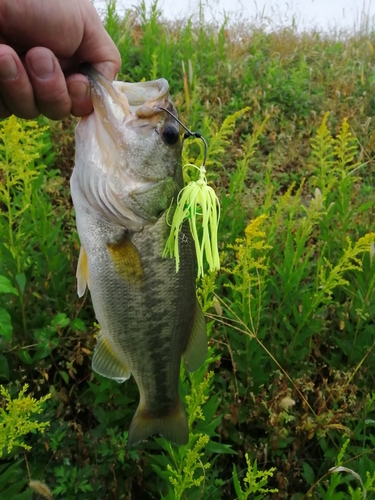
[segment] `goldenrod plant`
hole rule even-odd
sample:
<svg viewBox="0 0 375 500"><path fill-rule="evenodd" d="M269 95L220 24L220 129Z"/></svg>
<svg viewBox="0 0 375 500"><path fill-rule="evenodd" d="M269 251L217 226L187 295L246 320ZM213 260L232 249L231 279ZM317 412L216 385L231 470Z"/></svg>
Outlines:
<svg viewBox="0 0 375 500"><path fill-rule="evenodd" d="M49 421L39 422L34 418L42 413L45 401L49 399L50 395L43 396L38 400L26 394L29 387L27 383L23 385L16 398L12 398L11 394L4 386L0 385L1 404L0 411L0 458L5 458L11 455L14 449L21 448L25 450L31 450L31 446L25 443L24 438L31 433L44 432L49 425ZM22 461L18 461L9 466L1 467L0 472L0 487L2 494L13 500L25 500L30 498L30 491L33 490L42 495L43 498L52 499L52 494L48 487L40 481L34 481L30 479L29 484L30 490L26 490L21 494L21 489L27 484L24 477L17 481L18 470Z"/></svg>
<svg viewBox="0 0 375 500"><path fill-rule="evenodd" d="M303 346L307 351L298 353L299 357L308 355L306 339L310 339L310 346L314 335L319 335L318 324L324 325L322 320L335 303L338 289L350 288L354 273L360 276L370 261L375 234L369 231L354 242L347 235L344 247L336 249L333 262L328 241L325 245L319 245L319 232L334 214L341 213L342 208L331 191L332 187L336 183L339 196L344 189L347 197L357 179L349 173L358 167L346 119L337 138L328 137L325 117L318 136L324 131L325 139L313 152L314 157L323 157L328 141L332 146L331 171L320 164L321 184L317 187L312 180L315 191L307 203L303 203L303 194L306 188L304 179L297 188L293 182L275 204L267 203L265 212L250 222L245 230L245 236L228 245L222 269L230 278L229 283L222 283L232 290L230 302L217 295L220 306L220 313L208 315L225 326L229 355L236 374L233 384L233 404L244 397L246 382L256 377L252 369L261 355L259 348L279 370L281 379L292 386L292 392L280 391L280 403L277 407L269 401L269 406L263 402L274 430L275 439L284 439L289 436L288 427L305 428L310 440L315 433L321 437L333 430L348 432L348 428L343 424L351 413L351 405L355 403L345 399L345 391L351 391L351 381L375 344L370 345L352 374L336 393L345 403L336 414L330 408L323 412L310 405L305 395L311 390L301 378L292 380L288 372L290 356L297 355L295 348ZM294 311L289 323L289 344L283 354L278 350L274 340L271 350L265 343L267 326L275 324L263 308L268 294L273 293L273 286L278 286L279 308L280 312L289 307ZM296 422L293 409L295 397L299 398L310 415L305 421ZM303 283L313 269L315 274L315 280L307 286ZM280 338L281 331L274 328L274 335ZM285 404L286 399L294 402L286 409ZM256 378L266 383L260 373ZM346 324L342 321L339 326L342 330ZM336 376L345 379L345 373ZM331 199L327 207L327 199L330 195ZM373 287L367 293L372 295ZM284 245L280 249L280 239ZM375 285L372 279L369 286ZM317 310L321 316L316 318Z"/></svg>
<svg viewBox="0 0 375 500"><path fill-rule="evenodd" d="M233 466L233 476L234 486L238 500L246 500L253 494L260 494L253 498L261 499L265 497L265 494L278 492L277 488L270 488L264 487L268 484L269 479L274 473L276 469L272 468L268 470L258 470L257 462L255 461L252 465L248 455L249 454L245 454L247 468L245 476L243 480L244 486L245 489L242 489L235 466Z"/></svg>
<svg viewBox="0 0 375 500"><path fill-rule="evenodd" d="M217 397L210 396L210 391L212 384L213 372L206 372L209 362L203 368L190 375L185 374L183 388L186 395L185 399L189 428L189 441L187 445L178 448L160 438L156 440L166 452L162 455L152 457L152 466L159 476L165 478L169 484L166 494L162 498L170 500L174 499L178 500L183 498L189 491L200 492L216 489L218 485L209 472L210 466L211 448L216 446L211 441L215 434L215 428L221 417L215 417L218 404ZM229 446L217 445L217 453L233 453ZM215 361L211 354L208 361ZM190 384L189 392L186 391ZM209 482L208 478L212 478Z"/></svg>
<svg viewBox="0 0 375 500"><path fill-rule="evenodd" d="M204 459L205 449L210 440L209 434L194 431L193 425L199 420L206 420L201 406L206 403L209 397L209 390L212 382L213 372L209 372L199 385L195 388L194 379L190 394L186 396L185 400L187 405L188 419L190 434L189 442L184 448L177 450L170 448L169 453L173 463L166 466L169 473L169 480L172 486L173 491L173 495L169 494L166 498L179 500L184 497L185 492L194 486L204 492L207 471L210 467L210 463Z"/></svg>
<svg viewBox="0 0 375 500"><path fill-rule="evenodd" d="M0 458L3 454L5 448L7 454L10 454L14 447L19 446L27 450L31 448L23 441L22 437L31 432L42 431L49 425L49 422L37 422L30 418L34 415L40 414L43 410L43 404L51 395L44 396L38 400L30 396L25 394L28 388L28 384L25 384L19 393L17 399L13 399L6 387L0 386L0 393L3 399L4 408L0 408Z"/></svg>
<svg viewBox="0 0 375 500"><path fill-rule="evenodd" d="M204 143L197 137L190 139L184 143L182 154L183 165L186 165L183 171L185 182L199 178L200 174L200 170L196 168L195 164L199 164L205 163L206 171L208 178L216 178L218 173L226 167L222 162L223 156L231 144L237 121L250 113L250 107L247 106L228 115L219 127L215 124L209 116L205 117L203 124L203 130L207 132L209 139L206 150ZM267 120L265 120L252 137L255 144L259 136L262 131ZM253 151L249 155L254 154L254 150L250 145L249 150ZM199 146L198 155L196 149L197 144Z"/></svg>
<svg viewBox="0 0 375 500"><path fill-rule="evenodd" d="M134 448L127 448L127 430L139 396L132 377L123 385L94 375L91 368L96 329L90 301L77 301L75 283L78 249L68 182L74 164L74 119L52 122L38 117L38 126L12 118L1 122L0 219L0 370L0 384L14 397L27 381L33 397L52 393L34 422L51 422L43 432L34 431L19 439L32 448L28 451L16 446L0 465L0 495L13 500L33 500L49 493L28 480L46 482L56 500L111 500L115 498L174 498L210 500L234 499L247 494L250 483L244 482L250 464L250 476L276 468L261 488L278 489L278 493L254 491L248 499L347 500L373 497L375 466L373 371L375 360L375 243L372 236L375 226L374 31L371 18L350 32L301 29L297 20L283 27L259 12L252 22L229 16L215 23L205 17L203 4L199 16L170 22L163 16L161 3L139 1L135 8L118 9L112 0L103 13L103 21L120 50L123 61L119 79L130 82L166 77L181 121L204 136L209 147L204 176L220 201L220 221L217 238L221 270L210 273L207 262L197 284L198 296L207 319L210 358L200 372L187 374L182 369L180 393L188 412L200 405L205 420L198 417L191 423L189 446L178 449L157 436ZM201 138L185 140L182 164L202 165L204 152ZM200 180L198 168L185 168L185 185ZM197 205L197 232L201 236L200 209ZM364 487L355 476L336 467L347 467L361 478ZM16 145L8 157L4 156L10 140ZM10 177L19 178L7 193ZM336 458L349 438L342 460ZM234 464L240 489L235 489ZM28 162L27 153L40 155ZM36 138L39 128L49 127Z"/></svg>
<svg viewBox="0 0 375 500"><path fill-rule="evenodd" d="M306 498L310 498L314 491L319 493L323 499L334 499L340 496L342 498L341 491L344 478L353 484L348 486L348 497L352 500L365 500L372 497L371 493L375 492L375 471L372 475L369 471L364 471L363 478L349 466L359 457L355 456L345 460L345 455L351 440L348 437L343 443L337 455L335 462L335 466L330 468L324 475L315 482L306 494ZM310 466L304 466L306 473L313 476L313 472Z"/></svg>
<svg viewBox="0 0 375 500"><path fill-rule="evenodd" d="M27 218L25 216L25 212L31 209L34 200L33 196L35 191L35 181L39 178L44 166L35 162L40 156L42 138L46 128L42 128L34 121L25 122L12 116L7 120L0 121L0 172L2 179L0 186L0 201L2 205L0 209L0 230L2 237L2 247L0 251L2 258L2 270L10 271L21 292L18 294L23 322L24 333L26 330L26 317L23 291L26 284L25 271L29 257L27 250L29 243L25 237L26 233Z"/></svg>
<svg viewBox="0 0 375 500"><path fill-rule="evenodd" d="M266 215L263 214L249 222L244 232L244 238L237 238L235 244L228 244L227 248L235 252L236 256L235 266L231 270L223 266L223 271L234 277L236 281L227 283L226 285L242 295L243 306L244 311L248 305L248 299L254 297L251 295L253 287L258 287L259 283L259 274L268 272L267 257L268 251L272 248L267 242L267 235L264 230Z"/></svg>

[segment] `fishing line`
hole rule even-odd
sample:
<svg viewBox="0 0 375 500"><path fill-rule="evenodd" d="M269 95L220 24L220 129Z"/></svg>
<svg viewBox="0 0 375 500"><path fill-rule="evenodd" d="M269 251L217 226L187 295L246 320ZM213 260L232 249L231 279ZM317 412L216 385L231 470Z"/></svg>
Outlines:
<svg viewBox="0 0 375 500"><path fill-rule="evenodd" d="M163 251L163 257L175 257L176 263L176 273L179 269L179 257L180 243L179 239L184 221L188 219L191 235L195 245L198 277L205 275L204 257L208 264L209 270L213 272L220 269L220 260L218 250L218 227L220 215L220 203L213 188L209 186L205 175L208 146L206 141L200 132L193 132L182 123L172 112L165 108L160 106L158 109L165 111L181 125L185 131L184 138L195 137L203 141L204 147L203 163L200 168L192 164L185 165L185 167L193 167L199 171L199 178L195 181L190 181L179 193L177 197L177 202L173 216L170 233ZM197 224L198 217L202 222Z"/></svg>
<svg viewBox="0 0 375 500"><path fill-rule="evenodd" d="M202 166L203 167L200 167L205 169L206 163L208 146L206 141L204 137L202 136L200 132L193 132L178 119L172 112L165 108L159 106L158 109L160 109L166 112L178 122L183 128L185 130L184 139L186 139L190 137L195 137L202 140L204 144L204 154Z"/></svg>

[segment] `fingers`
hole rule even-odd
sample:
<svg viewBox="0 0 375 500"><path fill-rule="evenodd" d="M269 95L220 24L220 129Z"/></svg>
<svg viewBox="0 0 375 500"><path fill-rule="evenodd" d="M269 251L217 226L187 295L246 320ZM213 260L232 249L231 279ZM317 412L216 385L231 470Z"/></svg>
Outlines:
<svg viewBox="0 0 375 500"><path fill-rule="evenodd" d="M8 46L4 45L0 45L0 117L4 118L14 114L23 118L35 118L39 113L34 97L33 89L26 71L16 52Z"/></svg>
<svg viewBox="0 0 375 500"><path fill-rule="evenodd" d="M55 23L56 16L50 19L48 10L46 18L37 16L34 21L37 26L24 34L14 29L15 25L19 28L18 18L6 17L10 30L0 33L0 66L0 119L14 114L22 118L34 118L41 113L52 119L60 119L67 116L71 113L76 116L84 116L92 111L89 84L85 76L75 73L65 78L61 65L67 74L75 72L80 61L90 63L110 81L114 79L121 66L119 51L103 27L101 20L90 0L72 1L62 0L55 5L60 5L62 14L58 24ZM22 60L15 50L24 51L29 49ZM17 3L9 3L12 7ZM71 30L73 19L75 24ZM38 29L38 21L42 27ZM46 2L47 8L51 2Z"/></svg>
<svg viewBox="0 0 375 500"><path fill-rule="evenodd" d="M90 88L89 83L87 79L84 75L80 74L74 74L69 76L66 81L70 97L72 102L71 113L75 116L79 117L84 116L90 114L93 109L93 107L90 95Z"/></svg>
<svg viewBox="0 0 375 500"><path fill-rule="evenodd" d="M25 65L29 78L31 84L33 88L35 101L39 112L52 119L57 120L65 117L70 114L72 106L72 101L69 95L67 85L64 74L56 57L49 49L42 47L35 47L28 51L25 57Z"/></svg>
<svg viewBox="0 0 375 500"><path fill-rule="evenodd" d="M71 114L78 117L90 114L93 108L90 93L90 88L87 78L81 74L73 74L66 78L56 57L50 50L42 47L35 47L26 53L24 65L16 52L8 46L0 44L0 118L5 118L13 114L21 118L32 119L42 113L49 118L56 120L63 118ZM100 69L107 74L107 78L113 79L112 70L118 66L107 67L107 71L103 71L103 64Z"/></svg>
<svg viewBox="0 0 375 500"><path fill-rule="evenodd" d="M0 45L0 118L4 118L14 114L19 117L29 119L35 118L41 113L50 118L56 120L68 116L72 109L72 100L68 93L67 82L57 59L50 50L42 47L35 47L26 54L24 64L13 49L5 45ZM74 97L76 112L90 110L89 97L82 98L82 92L73 86L72 92ZM85 77L82 77L84 84ZM86 79L87 89L88 84Z"/></svg>

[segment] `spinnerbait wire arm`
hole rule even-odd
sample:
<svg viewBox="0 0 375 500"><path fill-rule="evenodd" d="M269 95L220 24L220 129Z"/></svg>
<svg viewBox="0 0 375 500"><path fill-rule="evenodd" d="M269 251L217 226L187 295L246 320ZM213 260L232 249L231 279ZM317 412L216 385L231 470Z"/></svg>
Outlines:
<svg viewBox="0 0 375 500"><path fill-rule="evenodd" d="M204 144L204 154L202 167L205 168L206 163L208 146L206 141L204 137L202 136L200 132L193 132L188 129L172 112L167 109L163 107L158 108L166 112L178 122L184 129L186 131L184 135L184 139L186 139L190 137L194 137L198 138L202 140Z"/></svg>

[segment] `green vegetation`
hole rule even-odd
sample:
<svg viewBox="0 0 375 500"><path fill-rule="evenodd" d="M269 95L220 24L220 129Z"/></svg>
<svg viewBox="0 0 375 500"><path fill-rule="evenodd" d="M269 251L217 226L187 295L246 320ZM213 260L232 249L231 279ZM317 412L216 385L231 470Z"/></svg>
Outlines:
<svg viewBox="0 0 375 500"><path fill-rule="evenodd" d="M350 34L298 33L295 27L270 30L227 22L221 26L189 20L169 24L162 20L156 3L148 12L143 3L120 18L110 1L104 24L123 54L122 78L128 81L167 77L180 118L191 130L200 131L209 143L206 179L221 201L221 221L218 235L221 271L207 274L198 282L198 295L207 318L207 329L210 345L209 360L195 374L181 373L180 391L185 400L191 434L187 447L176 448L158 436L133 449L127 449L127 430L138 401L138 392L133 379L121 385L92 373L90 365L97 327L90 300L79 301L74 290L78 248L68 182L74 159L73 119L55 123L40 119L39 124L11 118L0 123L0 446L0 491L12 500L50 498L67 500L154 499L313 499L336 500L375 498L375 189L374 68L375 34L369 29ZM203 152L199 140L188 140L184 148L184 162L201 165ZM198 180L199 171L187 168L186 182Z"/></svg>

